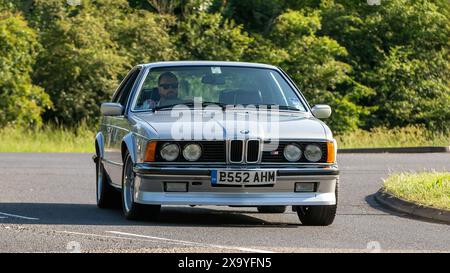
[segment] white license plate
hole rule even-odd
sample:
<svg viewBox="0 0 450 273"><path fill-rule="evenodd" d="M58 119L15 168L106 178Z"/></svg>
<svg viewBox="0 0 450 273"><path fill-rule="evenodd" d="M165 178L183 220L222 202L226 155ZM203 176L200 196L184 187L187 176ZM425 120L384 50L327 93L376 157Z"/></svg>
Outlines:
<svg viewBox="0 0 450 273"><path fill-rule="evenodd" d="M211 181L212 185L272 185L276 183L276 170L254 171L237 171L215 170L211 170Z"/></svg>

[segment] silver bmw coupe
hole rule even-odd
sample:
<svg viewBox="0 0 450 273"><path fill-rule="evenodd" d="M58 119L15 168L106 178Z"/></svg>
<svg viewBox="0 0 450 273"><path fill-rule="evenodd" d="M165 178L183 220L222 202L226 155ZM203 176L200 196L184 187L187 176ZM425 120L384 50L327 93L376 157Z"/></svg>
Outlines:
<svg viewBox="0 0 450 273"><path fill-rule="evenodd" d="M339 172L336 160L337 146L329 127L319 119L327 119L331 114L331 108L327 105L309 106L304 96L285 72L278 68L270 65L236 62L192 61L186 62L163 62L138 65L131 70L114 93L112 100L101 105L101 124L95 140L96 153L94 159L96 166L97 204L101 209L122 205L124 215L128 219L148 218L156 220L162 205L204 205L213 206L256 207L260 213L283 213L290 205L304 225L331 225L336 215Z"/></svg>

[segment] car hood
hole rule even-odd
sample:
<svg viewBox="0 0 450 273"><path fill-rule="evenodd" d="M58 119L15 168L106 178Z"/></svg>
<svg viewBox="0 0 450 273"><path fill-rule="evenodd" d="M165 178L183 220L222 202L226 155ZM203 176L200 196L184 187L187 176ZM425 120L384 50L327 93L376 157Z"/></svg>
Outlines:
<svg viewBox="0 0 450 273"><path fill-rule="evenodd" d="M332 138L329 128L321 121L313 117L308 113L282 112L268 114L265 119L258 119L258 121L248 122L255 119L255 114L247 111L228 113L222 117L215 116L212 112L203 111L201 115L199 112L196 116L187 114L183 116L176 115L171 111L161 111L153 113L151 112L140 113L136 114L136 117L149 125L157 135L150 138L165 139L171 139L180 140L182 135L184 139L192 139L197 140L208 139L213 139L212 135L217 139L250 138L254 138L266 140L275 139L300 139L323 140Z"/></svg>

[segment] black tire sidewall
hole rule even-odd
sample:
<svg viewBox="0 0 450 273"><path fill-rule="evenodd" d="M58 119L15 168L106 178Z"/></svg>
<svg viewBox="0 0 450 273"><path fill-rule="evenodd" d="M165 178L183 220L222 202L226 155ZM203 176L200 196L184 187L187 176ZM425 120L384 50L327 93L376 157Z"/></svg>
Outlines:
<svg viewBox="0 0 450 273"><path fill-rule="evenodd" d="M124 214L126 218L130 218L134 219L136 215L136 207L137 207L133 199L130 205L129 211L126 210L125 199L124 194L125 196L125 173L128 165L131 159L131 155L130 157L129 153L126 153L124 159L125 157L122 173L122 188L121 192L122 204L122 209Z"/></svg>

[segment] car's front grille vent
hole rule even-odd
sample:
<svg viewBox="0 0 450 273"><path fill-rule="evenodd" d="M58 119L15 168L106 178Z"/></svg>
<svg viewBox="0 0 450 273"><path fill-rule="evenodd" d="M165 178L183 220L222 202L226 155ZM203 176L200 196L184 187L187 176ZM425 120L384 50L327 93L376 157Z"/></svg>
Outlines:
<svg viewBox="0 0 450 273"><path fill-rule="evenodd" d="M175 143L179 145L180 149L180 154L178 158L174 162L189 162L183 158L182 152L183 148L187 145L193 143L199 144L202 148L202 154L200 158L195 162L209 162L226 163L226 146L225 141L175 141L169 143ZM160 156L160 150L164 144L170 142L168 141L164 142L158 142L156 152L156 162L167 162Z"/></svg>
<svg viewBox="0 0 450 273"><path fill-rule="evenodd" d="M235 163L239 163L243 161L243 141L241 140L231 140L230 143L230 153L229 158L230 162Z"/></svg>
<svg viewBox="0 0 450 273"><path fill-rule="evenodd" d="M257 162L259 158L260 143L259 140L248 140L247 145L247 159L246 161L250 163L255 162Z"/></svg>
<svg viewBox="0 0 450 273"><path fill-rule="evenodd" d="M327 142L308 142L286 141L281 141L276 145L271 143L269 147L269 142L264 142L264 151L262 155L262 163L292 163L285 159L283 154L284 148L289 144L294 143L300 146L302 152L302 156L298 162L299 163L309 163L309 161L305 158L304 154L303 154L307 145L312 144L318 145L322 151L322 158L316 163L326 163L327 157Z"/></svg>
<svg viewBox="0 0 450 273"><path fill-rule="evenodd" d="M204 141L206 142L201 142L201 143L203 150L203 154L201 158L201 162L226 162L226 146L224 141Z"/></svg>

